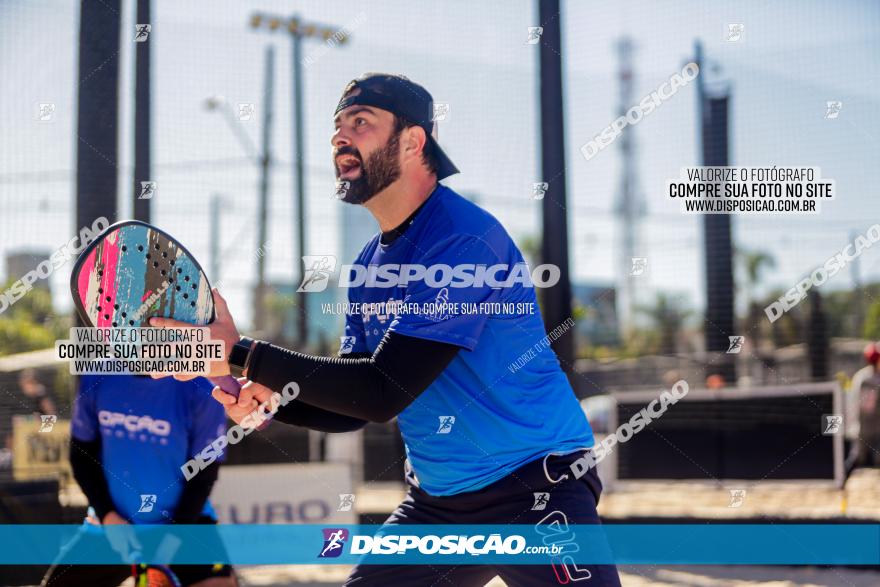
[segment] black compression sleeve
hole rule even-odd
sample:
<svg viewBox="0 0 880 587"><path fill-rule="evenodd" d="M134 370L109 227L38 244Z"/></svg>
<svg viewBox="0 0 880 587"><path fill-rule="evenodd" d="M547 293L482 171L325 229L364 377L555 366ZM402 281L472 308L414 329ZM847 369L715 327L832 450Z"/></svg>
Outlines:
<svg viewBox="0 0 880 587"><path fill-rule="evenodd" d="M261 342L254 349L248 369L248 378L277 392L290 382L295 382L300 390L296 401L280 409L274 418L283 421L298 408L297 402L339 414L373 422L386 422L402 411L440 375L461 348L455 345L387 332L372 357L356 359L309 356Z"/></svg>
<svg viewBox="0 0 880 587"><path fill-rule="evenodd" d="M306 404L298 400L294 400L284 409L278 410L273 419L285 423L323 432L335 433L352 431L361 429L367 424L366 420L332 412Z"/></svg>
<svg viewBox="0 0 880 587"><path fill-rule="evenodd" d="M96 441L87 442L71 437L69 458L73 475L88 500L89 504L94 508L99 520L103 520L104 516L111 511L116 510L110 495L102 464L101 453L101 441L100 436Z"/></svg>
<svg viewBox="0 0 880 587"><path fill-rule="evenodd" d="M180 524L195 524L199 518L218 476L219 468L219 463L215 461L192 478L186 482L174 512L174 522Z"/></svg>
<svg viewBox="0 0 880 587"><path fill-rule="evenodd" d="M366 420L352 417L325 410L294 400L290 409L277 413L274 418L283 423L298 426L323 432L334 433L354 431L362 428L367 424ZM346 358L368 358L373 356L369 353L352 353Z"/></svg>

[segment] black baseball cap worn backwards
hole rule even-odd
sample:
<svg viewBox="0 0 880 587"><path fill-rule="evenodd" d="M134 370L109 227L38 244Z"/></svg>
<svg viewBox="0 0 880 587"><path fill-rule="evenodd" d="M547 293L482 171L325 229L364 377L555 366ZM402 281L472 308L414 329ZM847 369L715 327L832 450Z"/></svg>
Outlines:
<svg viewBox="0 0 880 587"><path fill-rule="evenodd" d="M371 106L391 112L407 122L421 127L425 130L428 142L433 149L438 161L437 179L441 180L459 171L439 145L435 137L434 105L432 96L425 88L401 75L374 73L367 73L357 79L351 81L346 87L334 113L334 117L345 108L355 105Z"/></svg>

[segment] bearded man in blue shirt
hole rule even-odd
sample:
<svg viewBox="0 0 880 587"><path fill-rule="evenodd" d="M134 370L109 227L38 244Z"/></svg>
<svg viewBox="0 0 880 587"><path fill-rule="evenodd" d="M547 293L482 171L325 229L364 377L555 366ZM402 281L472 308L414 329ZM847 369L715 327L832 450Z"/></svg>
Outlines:
<svg viewBox="0 0 880 587"><path fill-rule="evenodd" d="M240 336L223 298L215 291L217 319L211 326L212 338L222 339L231 351L228 364L216 362L214 376L239 371L248 380L238 399L215 387L213 394L236 422L291 381L300 385L298 398L278 411L275 420L330 432L355 430L369 422L384 422L397 417L405 446L408 494L386 524L539 524L550 517L566 525L599 524L596 508L602 488L594 467L576 476L574 461L588 462L594 441L592 430L549 343L524 258L504 228L492 215L438 182L458 170L436 141L433 97L421 86L400 75L367 74L347 84L334 115L333 158L343 201L368 208L381 229L365 246L347 275L349 307L339 358L310 356ZM553 585L590 578L590 585L620 585L614 565L577 566L554 561L544 565L409 565L359 564L345 586L405 586L447 583L459 586L481 586L498 574L510 586ZM158 317L151 324L176 328L183 324Z"/></svg>

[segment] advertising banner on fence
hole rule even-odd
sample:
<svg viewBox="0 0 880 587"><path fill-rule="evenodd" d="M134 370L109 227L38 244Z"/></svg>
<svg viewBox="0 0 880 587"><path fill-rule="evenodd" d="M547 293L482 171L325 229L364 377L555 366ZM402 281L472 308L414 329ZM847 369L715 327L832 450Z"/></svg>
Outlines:
<svg viewBox="0 0 880 587"><path fill-rule="evenodd" d="M349 524L356 523L351 472L348 465L337 463L303 463L299 464L289 464L221 466L219 478L210 497L221 524Z"/></svg>

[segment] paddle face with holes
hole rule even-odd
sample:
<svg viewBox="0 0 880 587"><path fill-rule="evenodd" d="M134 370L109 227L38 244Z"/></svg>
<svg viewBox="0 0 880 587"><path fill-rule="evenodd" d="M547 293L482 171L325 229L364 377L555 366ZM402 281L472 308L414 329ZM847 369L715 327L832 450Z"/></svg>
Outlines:
<svg viewBox="0 0 880 587"><path fill-rule="evenodd" d="M111 225L82 252L74 265L70 284L77 312L87 327L148 327L151 317L166 317L200 326L208 324L214 320L214 303L209 282L201 267L183 246L171 236L155 227L139 221L129 220ZM232 376L209 379L229 393L237 396L241 386Z"/></svg>
<svg viewBox="0 0 880 587"><path fill-rule="evenodd" d="M90 326L107 327L146 327L150 317L167 317L198 325L210 324L214 316L213 298L208 280L201 268L184 248L167 234L152 226L136 221L126 221L112 225L82 253L73 270L71 287L79 314Z"/></svg>

